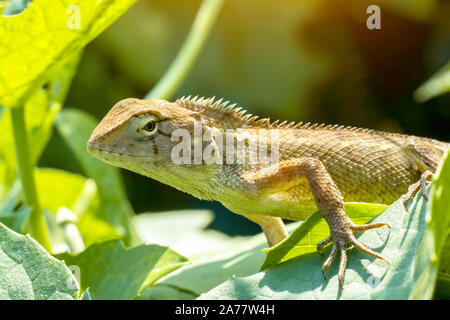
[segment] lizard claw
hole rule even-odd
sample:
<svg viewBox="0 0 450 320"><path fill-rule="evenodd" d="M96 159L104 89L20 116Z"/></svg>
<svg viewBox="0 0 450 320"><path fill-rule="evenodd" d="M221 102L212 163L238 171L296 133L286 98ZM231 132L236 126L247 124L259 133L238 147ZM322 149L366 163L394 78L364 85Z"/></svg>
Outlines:
<svg viewBox="0 0 450 320"><path fill-rule="evenodd" d="M352 245L359 250L383 261L387 263L389 262L377 253L367 248L363 245L354 237L353 232L358 231L362 231L382 227L386 227L390 228L390 226L384 223L374 223L363 225L356 225L352 223L350 226L342 227L342 230L337 230L333 232L333 228L329 237L319 242L317 246L318 253L321 253L322 248L327 244L334 241L330 254L322 266L322 274L325 279L327 271L337 255L339 250L340 256L340 261L338 274L339 284L343 289L344 276L347 263L347 244Z"/></svg>

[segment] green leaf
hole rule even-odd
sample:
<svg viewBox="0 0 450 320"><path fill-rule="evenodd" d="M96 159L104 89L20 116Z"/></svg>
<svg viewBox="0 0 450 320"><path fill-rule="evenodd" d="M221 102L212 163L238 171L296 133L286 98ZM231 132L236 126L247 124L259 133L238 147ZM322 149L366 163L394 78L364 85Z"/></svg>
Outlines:
<svg viewBox="0 0 450 320"><path fill-rule="evenodd" d="M136 0L105 0L101 1L83 0L76 0L69 2L50 0L34 0L22 13L12 16L0 16L0 37L1 41L0 52L1 59L0 64L0 104L10 107L22 106L29 96L50 79L50 75L63 64L73 57L77 53L90 41L99 34L128 9Z"/></svg>
<svg viewBox="0 0 450 320"><path fill-rule="evenodd" d="M120 240L113 240L98 244L94 244L79 255L75 256L64 254L57 256L68 265L73 265L79 267L81 279L81 286L82 290L89 288L90 295L94 299L134 299L139 293L141 289L154 284L156 280L185 264L187 259L168 248L156 245L142 245L126 250Z"/></svg>
<svg viewBox="0 0 450 320"><path fill-rule="evenodd" d="M450 299L450 234L448 234L444 247L440 256L440 259L438 275L434 297L436 299Z"/></svg>
<svg viewBox="0 0 450 320"><path fill-rule="evenodd" d="M428 233L423 245L423 250L426 250L430 262L427 266L427 272L421 277L414 293L414 297L423 295L426 291L428 296L433 293L434 287L429 285L430 282L434 283L434 280L439 272L437 292L442 296L449 295L450 263L450 256L449 252L450 248L449 238L450 216L450 205L448 199L450 199L450 157L448 151L435 175L435 179L433 188L431 194L431 209L427 218ZM448 287L445 294L443 287Z"/></svg>
<svg viewBox="0 0 450 320"><path fill-rule="evenodd" d="M136 244L140 242L133 227L131 220L134 215L134 212L127 198L119 169L105 163L91 156L86 149L86 144L98 121L87 113L80 110L72 109L65 109L59 113L56 119L56 127L58 131L72 151L84 170L85 174L95 180L97 186L100 199L100 210L99 214L96 218L103 220L114 226L117 232L124 237L124 242L128 245Z"/></svg>
<svg viewBox="0 0 450 320"><path fill-rule="evenodd" d="M36 170L35 171L35 177L38 194L42 207L56 214L61 207L65 207L72 210L77 200L80 196L87 179L80 175L57 169L47 168L41 168Z"/></svg>
<svg viewBox="0 0 450 320"><path fill-rule="evenodd" d="M418 193L409 207L409 213L405 210L402 198L397 201L372 221L388 223L391 227L390 231L384 228L363 232L358 238L362 243L382 254L390 263L386 264L357 250L350 250L348 256L348 264L345 276L344 289L340 288L337 277L338 263L334 262L328 271L328 280L323 279L321 268L325 258L315 253L308 253L275 266L266 269L262 272L243 278L233 278L201 296L200 299L406 299L410 298L421 299L427 299L431 298L435 277L428 267L433 263L430 253L433 243L428 243L430 227L427 223L427 204ZM325 255L329 255L330 247L324 250Z"/></svg>
<svg viewBox="0 0 450 320"><path fill-rule="evenodd" d="M80 175L56 169L50 169L43 168L35 170L35 177L38 194L42 207L52 214L47 216L48 223L58 229L51 233L53 249L53 253L60 253L66 251L68 248L65 242L61 227L57 225L56 216L61 209L65 208L71 211L78 218L75 222L82 236L85 246L113 239L118 238L119 234L115 231L114 227L107 222L96 217L100 214L99 196L94 182L85 178ZM56 233L59 233L59 238Z"/></svg>
<svg viewBox="0 0 450 320"><path fill-rule="evenodd" d="M445 245L450 229L450 205L449 201L450 197L450 152L447 152L443 159L442 163L435 174L436 179L433 181L434 186L431 195L431 215L429 223L432 229L435 243L435 251L438 256Z"/></svg>
<svg viewBox="0 0 450 320"><path fill-rule="evenodd" d="M233 238L221 232L205 228L213 221L214 217L213 211L205 210L182 210L180 211L175 211L139 214L134 217L133 222L140 238L146 243L153 243L169 247L179 253L189 257L191 260L204 254L209 254L213 251L226 250L231 246L235 245L243 238L239 237ZM171 232L166 231L169 224Z"/></svg>
<svg viewBox="0 0 450 320"><path fill-rule="evenodd" d="M240 239L232 244L230 241L228 248L224 248L212 251L192 259L192 263L183 267L164 278L157 284L167 285L182 289L199 295L206 292L211 289L229 279L234 275L243 277L251 275L258 271L265 257L264 253L260 250L268 246L264 234L259 234L247 239Z"/></svg>
<svg viewBox="0 0 450 320"><path fill-rule="evenodd" d="M24 207L15 210L16 206L18 202L21 191L21 184L19 180L17 180L13 185L0 203L0 222L9 228L16 232L21 233L23 230L24 223L28 217L31 211L31 207Z"/></svg>
<svg viewBox="0 0 450 320"><path fill-rule="evenodd" d="M177 235L171 237L165 236L164 242L186 254L191 262L158 281L158 285L165 285L197 295L204 293L230 278L234 275L243 277L256 273L263 263L265 256L261 250L267 247L267 241L263 233L250 237L230 237L213 230L203 230L208 218L205 211L187 211L185 219L181 217L186 213L181 211L177 213L172 213L165 216L157 214L155 218L155 226L171 225L171 229L176 230ZM148 214L143 220L147 222L142 229L152 224L152 215ZM286 227L291 231L300 223L292 223ZM146 236L141 235L145 242ZM210 242L206 245L200 242ZM177 295L171 298L176 299Z"/></svg>
<svg viewBox="0 0 450 320"><path fill-rule="evenodd" d="M39 157L50 137L51 133L51 125L55 116L59 109L59 105L55 105L49 108L48 103L47 95L45 90L39 90L34 93L25 106L25 114L27 130L32 159L33 163L36 163ZM11 122L10 109L5 109L0 120L0 134L2 138L0 141L0 158L6 166L6 175L1 183L8 189L16 179L17 173L13 134Z"/></svg>
<svg viewBox="0 0 450 320"><path fill-rule="evenodd" d="M15 233L0 223L0 299L35 299L39 300L46 299L73 299L78 297L79 293L79 288L75 278L67 267L48 253L32 238Z"/></svg>
<svg viewBox="0 0 450 320"><path fill-rule="evenodd" d="M15 207L18 201L21 191L21 184L19 180L16 180L16 181L5 196L0 204L0 217L6 216L7 215L14 210Z"/></svg>
<svg viewBox="0 0 450 320"><path fill-rule="evenodd" d="M418 88L414 93L414 99L419 102L424 102L430 99L443 94L450 91L450 62L449 62L438 71L427 81Z"/></svg>
<svg viewBox="0 0 450 320"><path fill-rule="evenodd" d="M3 216L0 218L0 222L2 223L9 228L16 232L20 233L23 229L24 223L28 217L31 211L31 207L28 207L15 211L10 212L8 215Z"/></svg>
<svg viewBox="0 0 450 320"><path fill-rule="evenodd" d="M35 91L25 105L25 115L30 151L32 159L32 166L36 165L50 138L53 132L53 123L56 116L60 109L73 76L80 57L80 55L74 55L76 56L61 67L53 76L52 80L48 84L48 90L42 89ZM0 121L0 134L2 138L0 142L0 161L3 160L5 174L0 179L0 183L7 190L16 179L17 173L13 134L10 117L10 110L6 108L4 115Z"/></svg>
<svg viewBox="0 0 450 320"><path fill-rule="evenodd" d="M145 289L137 298L137 300L191 300L196 299L197 295L188 291L173 287L173 286L164 285L160 285L156 284L158 285L151 286Z"/></svg>
<svg viewBox="0 0 450 320"><path fill-rule="evenodd" d="M286 239L275 246L271 248L263 250L267 255L261 270L263 270L282 262L292 259L300 255L308 253L316 252L317 243L329 236L329 228L326 222L322 217L319 210L308 217L308 219ZM388 206L379 204L357 203L345 203L345 209L347 214L355 224L364 224L384 211Z"/></svg>

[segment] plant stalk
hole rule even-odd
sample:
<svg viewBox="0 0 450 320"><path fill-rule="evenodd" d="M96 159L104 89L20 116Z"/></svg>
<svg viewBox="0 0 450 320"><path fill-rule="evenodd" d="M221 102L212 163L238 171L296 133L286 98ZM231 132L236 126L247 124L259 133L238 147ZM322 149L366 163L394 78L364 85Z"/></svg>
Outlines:
<svg viewBox="0 0 450 320"><path fill-rule="evenodd" d="M145 97L145 99L169 99L179 87L188 74L197 58L206 40L222 6L224 0L204 0L197 14L191 29L182 47L166 73L154 87Z"/></svg>
<svg viewBox="0 0 450 320"><path fill-rule="evenodd" d="M29 150L28 139L25 122L24 107L18 107L14 108L11 108L11 117L14 139L16 157L26 204L32 208L29 219L30 235L44 247L47 251L51 252L51 246L49 234L47 227L38 198L35 183L31 156Z"/></svg>

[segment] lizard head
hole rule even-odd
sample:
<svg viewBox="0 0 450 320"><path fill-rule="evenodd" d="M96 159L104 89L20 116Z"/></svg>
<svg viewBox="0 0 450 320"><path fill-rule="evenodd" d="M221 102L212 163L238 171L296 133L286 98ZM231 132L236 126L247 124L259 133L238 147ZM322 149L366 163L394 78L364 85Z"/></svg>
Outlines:
<svg viewBox="0 0 450 320"><path fill-rule="evenodd" d="M167 166L172 165L171 152L174 146L180 142L171 140L172 132L176 129L185 129L190 133L195 120L193 116L194 112L170 102L163 100L142 100L131 98L117 102L94 130L87 144L88 151L96 157L108 163L147 175L147 171L158 165Z"/></svg>
<svg viewBox="0 0 450 320"><path fill-rule="evenodd" d="M248 136L233 130L241 128L252 128L267 129L269 125L268 119L257 120L257 116L244 115L244 111L220 100L184 97L174 102L168 102L164 100L142 100L131 98L120 101L112 108L94 130L87 144L88 151L94 156L110 164L130 170L157 180L203 199L210 199L214 180L218 176L224 160L226 151L222 152L220 147L231 138L233 150L235 140L239 138L245 147L249 142ZM240 154L248 157L247 152L240 152Z"/></svg>

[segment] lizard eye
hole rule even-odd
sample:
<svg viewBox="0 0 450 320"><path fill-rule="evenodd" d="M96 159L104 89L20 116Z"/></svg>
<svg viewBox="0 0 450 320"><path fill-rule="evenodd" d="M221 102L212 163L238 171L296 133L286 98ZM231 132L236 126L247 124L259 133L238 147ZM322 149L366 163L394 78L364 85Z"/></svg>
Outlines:
<svg viewBox="0 0 450 320"><path fill-rule="evenodd" d="M150 119L152 120L147 121L144 126L143 129L148 134L152 134L156 131L157 127L157 123L154 119Z"/></svg>
<svg viewBox="0 0 450 320"><path fill-rule="evenodd" d="M142 141L147 139L155 135L158 131L158 123L159 119L156 115L152 114L148 114L146 115L142 115L131 118L130 124L128 128L129 132L134 139L138 141Z"/></svg>

